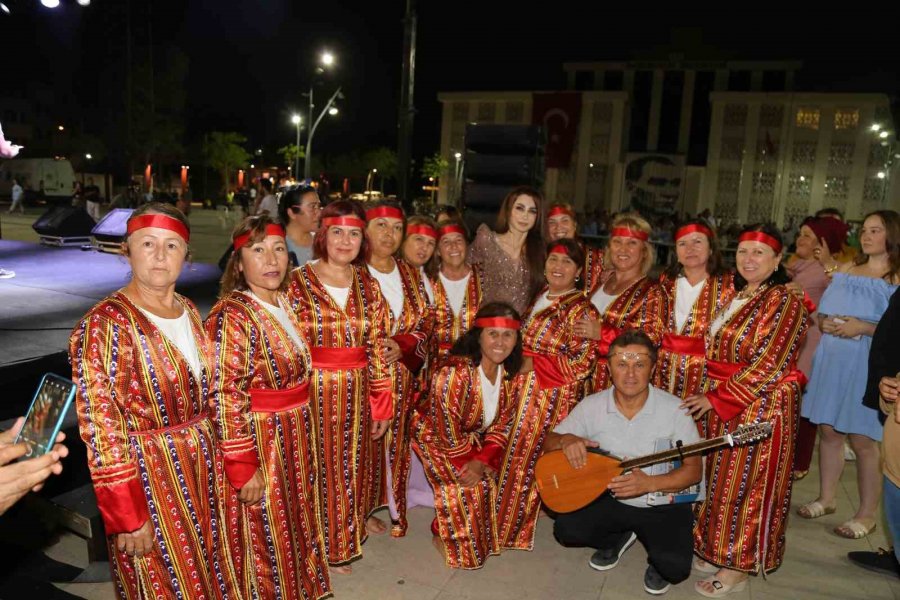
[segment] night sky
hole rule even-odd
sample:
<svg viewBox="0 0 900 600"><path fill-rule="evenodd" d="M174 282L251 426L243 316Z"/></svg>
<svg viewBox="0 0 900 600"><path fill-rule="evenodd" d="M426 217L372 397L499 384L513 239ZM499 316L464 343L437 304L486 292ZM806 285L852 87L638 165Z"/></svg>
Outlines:
<svg viewBox="0 0 900 600"><path fill-rule="evenodd" d="M415 156L430 154L439 148L440 118L438 91L560 89L565 85L562 62L662 57L678 51L688 59L801 59L805 65L797 80L797 90L881 92L894 96L900 91L894 22L869 14L855 21L844 12L821 14L821 7L789 12L761 8L758 13L680 11L677 15L653 10L650 5L614 10L595 2L593 11L575 8L582 3L559 1L546 3L546 10L522 10L526 3L476 2L420 2L416 70ZM405 2L297 2L274 0L131 0L135 41L147 41L146 19L152 19L154 45L175 44L190 58L187 92L187 142L210 130L236 130L246 135L253 146L276 147L293 142L295 133L289 114L306 106L304 97L317 55L325 47L337 55L339 67L320 88L328 93L341 83L346 94L340 117L320 125L315 142L318 151L338 153L384 145L395 147ZM99 128L103 111L92 110L115 83L100 76L106 65L124 55L124 0L95 0L86 9L69 0L53 11L39 6L38 0L4 0L13 10L13 15L0 15L0 35L4 41L1 95L9 86L28 88L33 80L51 85L69 117L80 118L86 130Z"/></svg>

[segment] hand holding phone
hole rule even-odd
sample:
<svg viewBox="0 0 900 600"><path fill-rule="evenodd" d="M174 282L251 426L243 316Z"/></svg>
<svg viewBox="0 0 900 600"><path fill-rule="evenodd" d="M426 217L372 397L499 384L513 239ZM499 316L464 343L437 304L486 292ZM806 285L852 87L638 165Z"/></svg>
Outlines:
<svg viewBox="0 0 900 600"><path fill-rule="evenodd" d="M72 381L48 372L42 379L25 419L24 423L18 433L14 443L23 443L27 445L25 456L30 458L43 455L51 451L56 443L62 424L75 396L75 385Z"/></svg>

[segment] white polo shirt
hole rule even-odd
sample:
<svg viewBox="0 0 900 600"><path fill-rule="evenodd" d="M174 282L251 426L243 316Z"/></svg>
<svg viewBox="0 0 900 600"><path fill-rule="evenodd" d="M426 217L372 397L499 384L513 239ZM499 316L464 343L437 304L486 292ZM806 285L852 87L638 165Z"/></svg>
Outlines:
<svg viewBox="0 0 900 600"><path fill-rule="evenodd" d="M679 407L681 400L677 397L650 385L648 398L643 408L630 420L623 416L615 404L612 387L584 398L553 431L559 434L571 434L598 442L601 448L623 458L633 458L656 453L658 440L682 441L685 446L700 440L695 422ZM618 501L635 507L648 508L648 495ZM643 471L649 474L650 467L644 467Z"/></svg>

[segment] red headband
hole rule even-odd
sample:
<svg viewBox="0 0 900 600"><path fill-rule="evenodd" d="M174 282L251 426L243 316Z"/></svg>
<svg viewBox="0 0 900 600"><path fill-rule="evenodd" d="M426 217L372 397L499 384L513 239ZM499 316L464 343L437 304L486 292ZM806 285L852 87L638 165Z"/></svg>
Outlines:
<svg viewBox="0 0 900 600"><path fill-rule="evenodd" d="M637 239L645 242L649 239L649 235L645 232L627 227L614 227L611 232L610 237L624 237Z"/></svg>
<svg viewBox="0 0 900 600"><path fill-rule="evenodd" d="M272 235L284 238L285 236L285 230L280 224L269 223L265 229L265 237ZM245 246L250 239L253 232L249 231L234 238L233 243L233 247L234 251L237 251L244 246Z"/></svg>
<svg viewBox="0 0 900 600"><path fill-rule="evenodd" d="M466 233L463 227L453 224L449 224L451 225L446 225L439 228L439 238L442 238L447 235L457 233L463 236L464 240L466 236Z"/></svg>
<svg viewBox="0 0 900 600"><path fill-rule="evenodd" d="M139 230L145 228L152 227L164 229L171 231L179 235L186 243L189 242L189 232L186 226L182 222L175 218L164 214L145 214L129 219L127 226L127 234L130 235Z"/></svg>
<svg viewBox="0 0 900 600"><path fill-rule="evenodd" d="M555 206L550 209L547 215L548 219L555 216L564 215L574 218L575 216L573 211L563 206Z"/></svg>
<svg viewBox="0 0 900 600"><path fill-rule="evenodd" d="M393 218L403 220L404 216L403 212L401 209L389 206L378 206L380 207L373 208L366 211L366 220L369 222L377 218Z"/></svg>
<svg viewBox="0 0 900 600"><path fill-rule="evenodd" d="M415 234L426 236L437 240L439 235L435 229L428 225L411 225L407 227L406 234L408 236Z"/></svg>
<svg viewBox="0 0 900 600"><path fill-rule="evenodd" d="M521 324L518 320L506 317L483 317L474 320L473 327L482 328L498 328L519 330Z"/></svg>
<svg viewBox="0 0 900 600"><path fill-rule="evenodd" d="M358 227L356 228L364 229L366 225L365 221L353 215L348 215L346 216L339 216L323 218L322 221L322 225L326 227L340 226Z"/></svg>
<svg viewBox="0 0 900 600"><path fill-rule="evenodd" d="M558 253L563 254L569 256L568 250L566 246L562 244L556 244L551 246L549 250L548 254L554 253Z"/></svg>
<svg viewBox="0 0 900 600"><path fill-rule="evenodd" d="M679 228L676 232L675 237L675 241L677 241L681 238L692 233L700 233L711 239L714 237L712 230L701 224L689 224Z"/></svg>
<svg viewBox="0 0 900 600"><path fill-rule="evenodd" d="M775 238L763 232L757 231L748 231L750 232L745 232L740 235L738 241L740 243L746 241L754 241L763 243L769 246L777 255L782 251L782 244Z"/></svg>

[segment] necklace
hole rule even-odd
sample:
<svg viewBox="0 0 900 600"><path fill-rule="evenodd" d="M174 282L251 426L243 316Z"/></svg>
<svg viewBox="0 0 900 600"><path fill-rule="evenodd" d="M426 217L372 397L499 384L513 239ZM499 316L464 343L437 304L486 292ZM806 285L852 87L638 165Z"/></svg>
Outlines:
<svg viewBox="0 0 900 600"><path fill-rule="evenodd" d="M571 288L567 290L557 294L551 294L548 290L548 292L546 296L548 300L551 299L558 298L566 295L576 290L576 288Z"/></svg>

